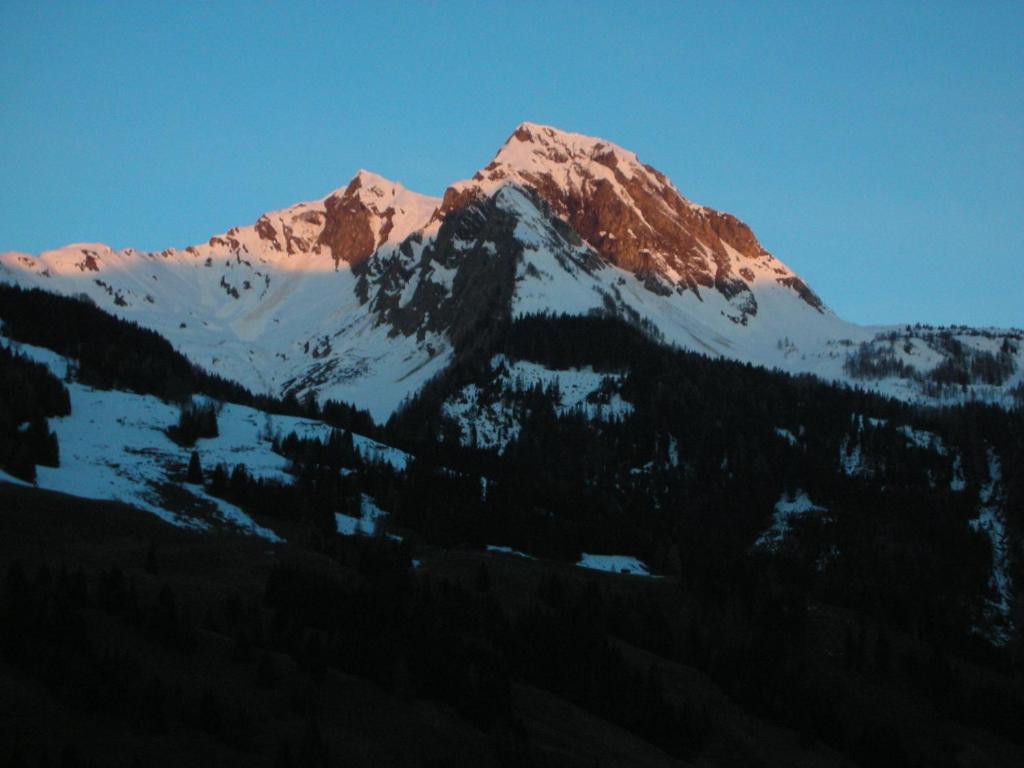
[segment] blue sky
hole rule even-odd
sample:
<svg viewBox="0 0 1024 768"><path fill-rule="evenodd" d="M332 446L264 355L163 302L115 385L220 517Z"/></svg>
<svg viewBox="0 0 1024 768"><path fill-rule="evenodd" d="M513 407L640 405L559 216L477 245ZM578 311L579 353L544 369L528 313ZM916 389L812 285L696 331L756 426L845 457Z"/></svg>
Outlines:
<svg viewBox="0 0 1024 768"><path fill-rule="evenodd" d="M290 203L321 196L364 167L433 195L484 165L521 120L540 122L613 140L669 175L685 197L733 213L750 224L765 246L804 277L841 316L864 323L916 321L1024 326L1024 4L1016 3L446 3L46 3L3 0L0 33L0 249L35 251L78 240L149 249L186 245Z"/></svg>

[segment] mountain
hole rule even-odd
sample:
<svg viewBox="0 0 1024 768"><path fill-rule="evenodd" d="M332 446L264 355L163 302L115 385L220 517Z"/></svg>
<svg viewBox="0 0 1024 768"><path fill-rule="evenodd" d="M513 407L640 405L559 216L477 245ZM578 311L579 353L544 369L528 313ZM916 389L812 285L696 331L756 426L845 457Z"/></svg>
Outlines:
<svg viewBox="0 0 1024 768"><path fill-rule="evenodd" d="M837 317L798 275L765 250L741 220L686 200L663 174L609 142L526 122L517 128L485 168L446 190L442 199L419 195L364 170L326 197L262 215L251 227L234 227L202 244L153 253L80 243L33 256L10 252L0 255L0 280L93 299L99 306L160 332L196 363L256 390L349 400L383 419L450 363L453 355L485 327L531 313L608 314L629 319L663 341L703 353L859 385L905 399L939 402L975 398L1006 403L1021 376L1021 331L856 326Z"/></svg>
<svg viewBox="0 0 1024 768"><path fill-rule="evenodd" d="M979 765L1020 765L1019 724L1024 708L1018 685L1021 563L1023 412L979 404L931 409L671 348L621 317L528 315L466 336L448 368L382 428L334 406L257 397L192 366L161 337L72 298L0 285L0 675L27 723L3 750L14 765L59 751L96 760L134 753L144 765L201 764L215 754L226 764L328 765L321 753L355 764L434 765L590 765L613 754L615 765L824 765L937 764L956 753ZM519 199L501 196L481 222Z"/></svg>
<svg viewBox="0 0 1024 768"><path fill-rule="evenodd" d="M0 761L108 765L112 756L152 766L201 764L458 766L855 765L1021 765L1024 484L1019 331L928 327L862 328L840 319L736 219L687 202L663 176L606 142L525 123L480 173L429 199L363 171L327 197L276 212L181 251L145 253L88 245L0 257L0 696L25 718Z"/></svg>
<svg viewBox="0 0 1024 768"><path fill-rule="evenodd" d="M255 391L284 391L297 377L352 401L361 392L378 392L380 400L363 400L380 414L394 408L403 395L445 364L443 355L432 355L414 340L391 339L356 294L357 280L369 257L392 249L428 220L440 201L413 193L363 170L344 187L320 199L262 215L253 226L232 228L202 244L156 252L112 249L102 244L76 244L31 257L9 253L0 256L0 272L5 280L67 294L87 296L99 306L161 333L199 365L245 384ZM395 395L391 391L399 378L406 382Z"/></svg>

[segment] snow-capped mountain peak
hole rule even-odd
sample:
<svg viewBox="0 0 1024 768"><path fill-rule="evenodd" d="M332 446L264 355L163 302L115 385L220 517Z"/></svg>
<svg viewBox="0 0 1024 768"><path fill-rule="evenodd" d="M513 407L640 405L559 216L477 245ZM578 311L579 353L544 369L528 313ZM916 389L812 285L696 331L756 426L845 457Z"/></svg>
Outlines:
<svg viewBox="0 0 1024 768"><path fill-rule="evenodd" d="M606 141L576 133L566 132L550 126L524 122L518 126L498 152L490 165L480 174L481 178L499 178L504 171L522 171L539 173L552 172L557 168L561 169L566 177L571 178L574 167L592 172L594 163L607 168L618 168L627 178L645 171L634 153Z"/></svg>
<svg viewBox="0 0 1024 768"><path fill-rule="evenodd" d="M589 244L609 262L638 276L652 292L667 296L689 292L701 299L707 291L719 293L734 307L728 314L743 325L757 313L758 301L753 287L757 282L783 286L819 312L826 311L821 301L799 278L764 249L747 226L734 217L693 203L682 196L663 173L640 162L634 153L603 140L532 123L523 123L514 131L489 164L471 178L447 189L441 213L464 206L469 200L492 194L499 186L511 183L535 190L557 216L566 221Z"/></svg>
<svg viewBox="0 0 1024 768"><path fill-rule="evenodd" d="M326 198L346 198L357 201L368 210L389 224L378 245L399 243L426 223L441 203L440 199L410 191L401 184L387 179L375 173L360 169L343 190L339 190Z"/></svg>
<svg viewBox="0 0 1024 768"><path fill-rule="evenodd" d="M396 246L412 233L426 224L442 202L438 199L409 191L400 184L360 169L345 188L324 198L325 222L317 243L329 247L336 262L343 260L351 264L359 264L380 248Z"/></svg>

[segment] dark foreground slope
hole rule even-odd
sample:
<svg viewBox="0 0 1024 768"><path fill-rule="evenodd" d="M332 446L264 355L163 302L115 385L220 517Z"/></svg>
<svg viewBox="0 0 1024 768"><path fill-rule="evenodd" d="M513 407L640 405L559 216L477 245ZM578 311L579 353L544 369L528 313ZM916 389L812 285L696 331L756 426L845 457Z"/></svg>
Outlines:
<svg viewBox="0 0 1024 768"><path fill-rule="evenodd" d="M359 766L590 765L599 754L614 756L616 765L655 766L678 764L662 751L558 697L509 678L485 662L497 651L472 648L478 629L463 625L449 614L459 603L470 605L469 614L501 622L505 616L492 598L448 580L409 579L409 559L373 540L351 541L330 557L287 546L270 551L264 542L244 537L198 535L174 529L137 510L0 484L0 566L3 574L0 631L0 765L180 766L185 765L355 765ZM419 637L415 653L432 657L413 660L400 616L422 631L425 601L450 615ZM350 611L353 602L374 597L381 604ZM358 626L392 619L397 623L377 631ZM394 658L382 652L403 647L407 650Z"/></svg>
<svg viewBox="0 0 1024 768"><path fill-rule="evenodd" d="M801 630L783 641L801 644L804 664L818 671L822 688L802 691L809 703L823 705L836 692L842 709L832 713L808 707L804 727L789 728L721 687L728 650L702 647L699 604L677 582L584 574L568 565L474 552L422 549L423 566L413 571L402 548L370 539L340 539L322 553L245 538L184 533L131 509L0 484L0 607L0 759L11 765L523 766L802 765L1018 765L1024 749L991 731L995 725L937 707L932 693L894 679L882 666L902 667L915 640L900 633L887 633L888 655L879 650L881 630L872 627L856 661L844 649L841 628L854 622L848 613L813 603ZM936 660L929 686L955 684L1014 705L1004 674L960 661ZM679 633L711 666L681 661L671 638ZM824 719L840 752L817 738ZM757 663L774 663L767 644Z"/></svg>

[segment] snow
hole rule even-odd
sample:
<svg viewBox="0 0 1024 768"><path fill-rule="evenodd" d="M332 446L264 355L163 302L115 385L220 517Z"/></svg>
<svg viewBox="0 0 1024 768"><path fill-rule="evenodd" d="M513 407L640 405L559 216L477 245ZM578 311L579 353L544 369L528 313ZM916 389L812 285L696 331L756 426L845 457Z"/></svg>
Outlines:
<svg viewBox="0 0 1024 768"><path fill-rule="evenodd" d="M680 466L679 448L678 440L673 436L669 434L668 453L668 465L671 467L676 468Z"/></svg>
<svg viewBox="0 0 1024 768"><path fill-rule="evenodd" d="M503 554L532 560L536 558L532 556L507 546L499 545L486 545L486 551L498 554Z"/></svg>
<svg viewBox="0 0 1024 768"><path fill-rule="evenodd" d="M367 461L385 463L389 464L398 471L404 470L411 458L409 454L401 450L360 435L353 434L353 441L354 445L363 459Z"/></svg>
<svg viewBox="0 0 1024 768"><path fill-rule="evenodd" d="M272 543L284 543L284 539L268 528L259 525L237 507L219 498L208 494L200 485L187 484L188 489L197 497L207 501L216 507L217 512L222 520L244 532L267 540Z"/></svg>
<svg viewBox="0 0 1024 768"><path fill-rule="evenodd" d="M1013 624L1011 618L1011 608L1013 600L1013 587L1009 572L1008 550L1004 516L1001 508L1004 501L1002 471L1000 459L992 448L987 447L989 480L979 493L978 517L968 522L973 530L984 532L989 537L992 549L992 571L988 582L995 598L986 600L984 608L986 626L980 630L996 645L1006 645L1013 635Z"/></svg>
<svg viewBox="0 0 1024 768"><path fill-rule="evenodd" d="M974 331L956 338L969 350L997 349L1004 339L1017 340L1016 374L1001 387L973 383L963 390L956 388L936 395L925 390L924 376L946 358L942 352L926 345L913 355L904 354L902 345L914 334L904 326L866 327L844 321L828 310L818 311L777 280L797 277L774 256L752 261L724 243L732 263L741 263L754 277L746 282L758 308L742 325L731 319L739 309L719 292L705 289L699 297L691 291L675 291L671 281L679 277L656 256L667 278L660 281L673 292L666 297L651 292L636 275L609 264L592 249L572 245L553 229L531 200L511 183L530 184L520 168L510 167L493 171L494 180L463 182L492 192L499 205L519 218L515 234L525 247L517 269L517 284L513 302L513 316L556 311L580 315L606 311L609 305L621 307L621 314L637 317L652 325L666 342L694 351L794 373L810 373L828 381L856 386L900 399L929 404L947 404L976 399L1010 406L1009 389L1024 378L1024 333L994 329ZM891 377L874 380L852 378L844 367L850 353L862 344L875 345L894 333L899 340L883 344L899 348L899 357L919 374L922 380ZM553 173L562 185L573 184L558 174L573 173L544 165L544 173Z"/></svg>
<svg viewBox="0 0 1024 768"><path fill-rule="evenodd" d="M273 227L275 240L263 239L255 226L235 228L203 244L156 253L114 249L95 243L74 244L33 256L13 252L0 254L0 281L76 296L84 295L107 311L159 332L195 363L258 392L282 393L286 388L316 389L320 400L335 399L358 403L381 421L450 361L450 346L444 336L429 334L421 341L414 336L390 338L387 327L377 325L377 316L354 294L357 279L345 261L336 264L328 247L315 245L325 223L325 198L261 216L259 225ZM441 200L412 193L371 173L361 172L357 197L375 212L384 213L393 206L388 235L383 237L384 217L375 218L381 248L391 248L430 219ZM331 352L314 358L314 342L327 338ZM237 291L238 299L229 296L228 287Z"/></svg>
<svg viewBox="0 0 1024 768"><path fill-rule="evenodd" d="M580 411L593 420L607 420L626 417L633 412L632 404L622 399L616 390L621 384L623 375L619 373L599 373L589 367L574 369L552 369L527 361L511 361L499 354L490 361L501 395L495 399L490 398L475 384L470 384L444 402L443 408L446 415L456 420L461 430L461 440L464 445L503 451L520 434L521 407L516 401L518 396L539 385L544 391L557 386L559 397L555 412L561 416Z"/></svg>
<svg viewBox="0 0 1024 768"><path fill-rule="evenodd" d="M858 437L850 438L844 437L839 450L839 458L840 468L843 473L848 476L866 475L869 471L863 459L861 445Z"/></svg>
<svg viewBox="0 0 1024 768"><path fill-rule="evenodd" d="M957 492L963 492L966 488L966 482L963 470L961 454L957 453L954 458L952 468L952 476L950 480L950 490Z"/></svg>
<svg viewBox="0 0 1024 768"><path fill-rule="evenodd" d="M378 507L374 499L366 494L361 494L360 504L361 513L359 518L339 513L335 514L336 524L338 533L342 535L361 535L372 536L376 534L378 521L386 517L386 513ZM388 534L393 540L401 541L401 537Z"/></svg>
<svg viewBox="0 0 1024 768"><path fill-rule="evenodd" d="M812 514L827 513L827 509L814 503L805 491L800 490L788 495L782 495L774 506L771 525L758 537L754 546L771 550L776 549L785 536L793 519Z"/></svg>
<svg viewBox="0 0 1024 768"><path fill-rule="evenodd" d="M507 183L529 186L531 179L547 176L564 190L578 190L584 185L599 182L609 185L620 198L631 199L626 193L622 181L640 177L650 182L658 189L675 189L668 180L660 181L643 166L634 153L602 139L565 131L549 126L523 122L500 149L486 169L470 180L456 183L453 188L458 191L476 189L488 195L500 184ZM704 209L683 198L683 202L695 212ZM613 158L614 170L609 166L608 157Z"/></svg>
<svg viewBox="0 0 1024 768"><path fill-rule="evenodd" d="M265 214L256 225L234 228L199 245L150 253L81 242L34 256L13 252L0 254L0 280L70 295L85 295L105 309L160 333L197 364L259 392L314 391L320 399L341 399L367 409L380 422L452 361L451 343L443 332L397 335L357 293L359 280L345 260L336 262L329 246L321 244L328 199L351 194L369 210L377 253L370 261L383 265L408 235L413 256L403 262L412 278L394 287L398 298L407 302L418 281L425 280L450 293L458 265L412 269L440 228L439 199L417 194L367 171L360 171L350 185L322 198ZM976 384L928 394L921 381L901 377L855 380L844 370L848 355L861 346L888 351L923 377L946 358L934 329L859 326L812 307L780 282L797 276L774 256L747 257L723 243L729 264L743 268L748 289L731 300L715 289L678 290L680 257L714 262L708 244L698 241L694 254L652 253L651 258L661 274L650 275L672 291L666 296L655 294L635 274L611 265L586 243L568 242L522 190L543 177L567 192L595 183L607 184L623 205L632 206L641 226L653 226L644 215L644 205L666 207L659 195L678 195L671 182L645 168L633 153L604 140L524 122L477 177L453 185L452 190L494 195L498 206L516 216L515 235L522 245L512 303L513 316L545 312L584 314L611 311L646 322L668 343L690 350L860 387L909 401L943 405L974 399L1010 405L1009 389L1024 380L1024 334L1018 331L958 329L952 336L970 352L997 352L1004 341L1014 341L1014 372L1002 387ZM652 191L650 202L640 205L622 183L629 179ZM743 309L751 296L757 305L756 315ZM706 210L680 197L683 203L702 216Z"/></svg>
<svg viewBox="0 0 1024 768"><path fill-rule="evenodd" d="M555 164L544 156L544 150L556 147L568 153L571 159L586 163L597 151L611 151L623 167L622 172L628 179L640 165L636 154L601 139L563 130L550 126L523 121L518 127L516 133L523 131L527 132L532 136L532 140L522 141L514 134L499 151L494 162L514 168L522 168L531 166L552 168Z"/></svg>
<svg viewBox="0 0 1024 768"><path fill-rule="evenodd" d="M0 482L5 482L26 487L32 487L32 484L26 481L16 477L0 469Z"/></svg>
<svg viewBox="0 0 1024 768"><path fill-rule="evenodd" d="M387 219L392 226L385 236L379 221L376 233L378 246L386 245L397 246L407 237L426 223L440 206L441 200L409 191L399 183L390 181L374 173L360 169L352 181L358 180L360 184L356 194L359 200L376 213L384 215L390 208L393 214ZM339 190L333 194L343 195L346 190Z"/></svg>
<svg viewBox="0 0 1024 768"><path fill-rule="evenodd" d="M888 420L858 414L854 420L852 433L843 438L839 451L839 466L842 473L848 476L869 476L882 465L882 457L866 455L862 447L862 434L866 427L881 429L889 427ZM934 453L939 456L950 459L950 489L957 492L965 490L966 486L961 457L958 452L949 449L940 435L926 430L904 424L895 426L894 430L906 440L907 445ZM934 478L930 478L930 482L934 488Z"/></svg>
<svg viewBox="0 0 1024 768"><path fill-rule="evenodd" d="M167 429L178 422L180 408L151 396L115 390L98 390L73 382L66 384L71 400L71 415L49 420L50 429L57 434L60 452L60 467L37 467L37 487L94 499L120 501L152 513L175 526L208 530L212 521L273 542L282 541L275 533L256 523L239 508L206 493L201 486L181 482L193 448L180 447L167 436ZM273 434L295 432L301 437L327 440L333 428L322 422L290 416L272 415L244 406L228 403L218 407L218 437L198 439L195 447L205 472L222 462L230 467L243 463L251 476L283 482L292 482L286 471L288 460L272 451ZM409 460L406 453L360 435L353 435L353 444L364 458L386 462L400 470ZM1 340L29 358L47 365L55 375L63 376L69 361L48 349ZM383 513L369 502L364 500L364 514L375 520Z"/></svg>
<svg viewBox="0 0 1024 768"><path fill-rule="evenodd" d="M924 430L920 430L906 425L902 425L896 428L910 443L920 448L932 451L941 455L946 455L947 451L940 436Z"/></svg>
<svg viewBox="0 0 1024 768"><path fill-rule="evenodd" d="M618 573L639 576L651 577L649 570L643 562L633 556L623 555L609 555L582 553L581 559L576 563L578 567L612 573Z"/></svg>
<svg viewBox="0 0 1024 768"><path fill-rule="evenodd" d="M786 429L777 427L775 430L775 434L791 445L794 446L798 445L798 439L792 432Z"/></svg>

